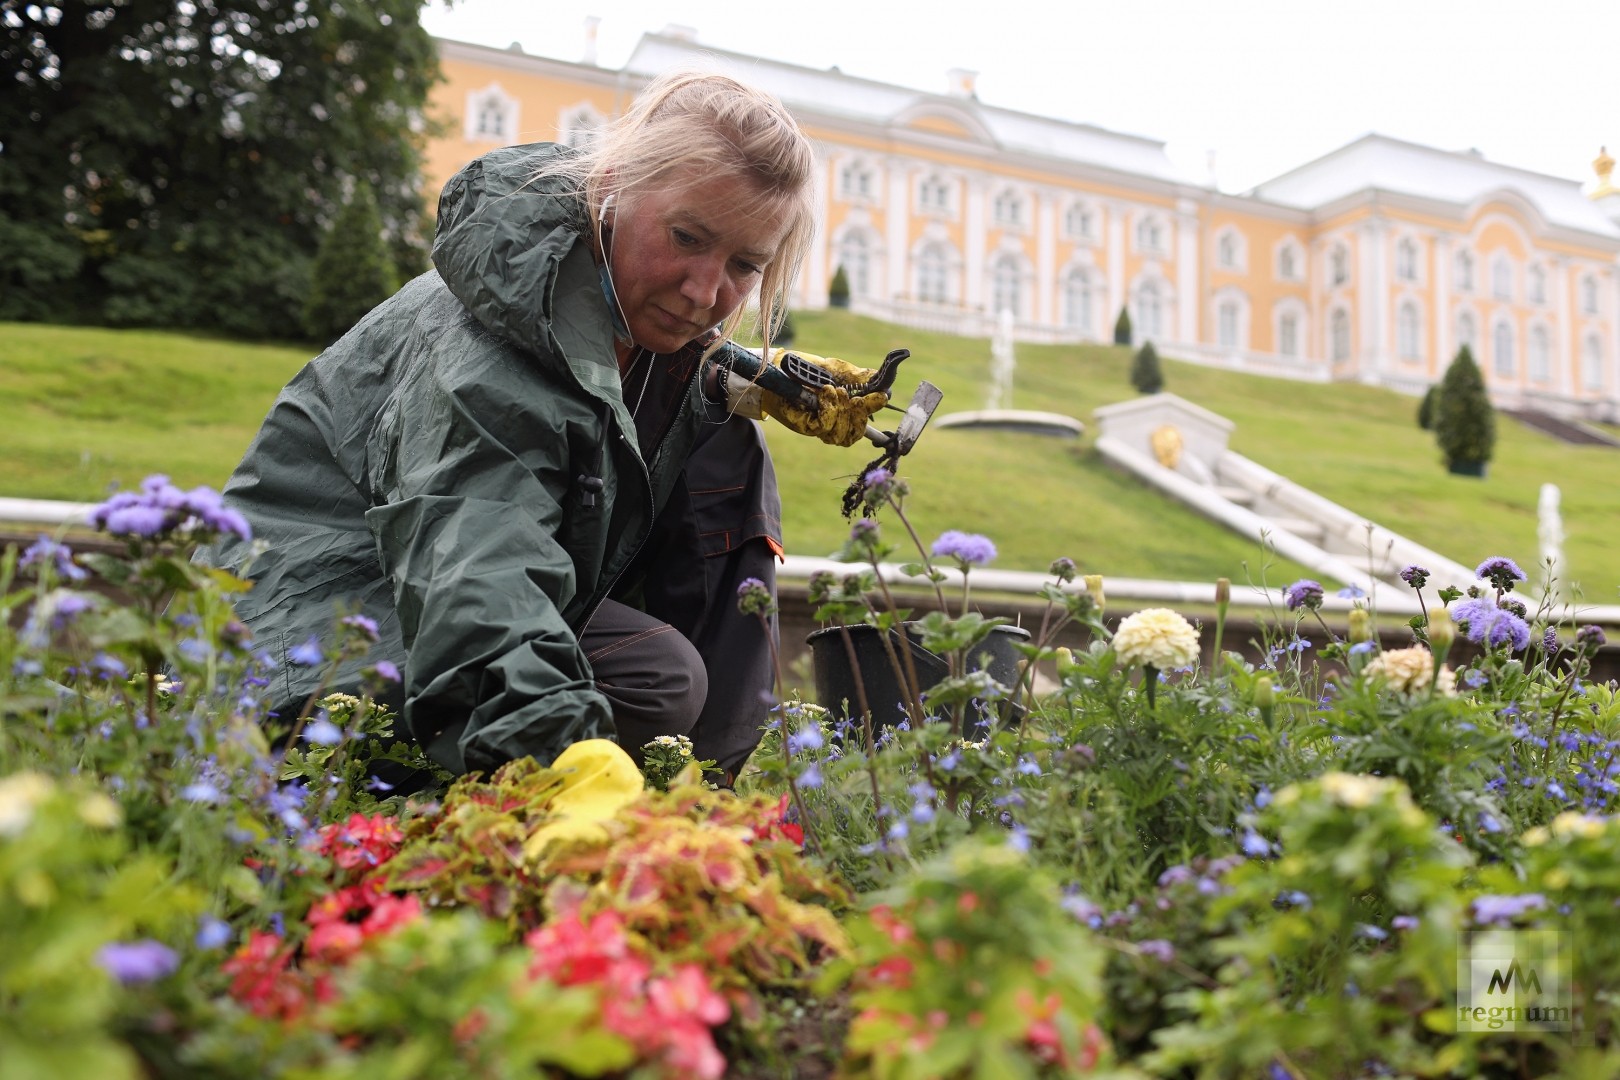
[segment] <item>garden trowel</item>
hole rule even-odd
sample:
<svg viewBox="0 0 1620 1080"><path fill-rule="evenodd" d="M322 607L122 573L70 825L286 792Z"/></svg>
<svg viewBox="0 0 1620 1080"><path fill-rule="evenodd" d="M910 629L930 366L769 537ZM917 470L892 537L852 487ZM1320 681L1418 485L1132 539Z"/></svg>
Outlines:
<svg viewBox="0 0 1620 1080"><path fill-rule="evenodd" d="M888 456L896 459L910 452L942 400L942 390L925 380L919 383L909 403L905 408L899 424L893 431L883 431L868 422L865 435L873 444L885 450Z"/></svg>

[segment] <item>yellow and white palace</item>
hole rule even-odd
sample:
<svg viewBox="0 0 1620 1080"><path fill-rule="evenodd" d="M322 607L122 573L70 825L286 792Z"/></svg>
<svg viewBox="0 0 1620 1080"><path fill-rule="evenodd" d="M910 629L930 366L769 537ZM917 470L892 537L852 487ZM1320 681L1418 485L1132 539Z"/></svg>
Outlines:
<svg viewBox="0 0 1620 1080"><path fill-rule="evenodd" d="M440 40L443 81L431 106L447 128L429 147L426 169L430 196L466 161L500 144L551 140L577 144L621 112L650 77L680 66L727 71L777 94L797 116L819 151L823 227L794 301L798 308L823 308L835 268L845 267L854 310L906 325L989 337L1003 309L1013 313L1018 340L1111 341L1117 312L1128 307L1136 341L1152 340L1163 352L1219 367L1317 380L1357 380L1417 393L1438 379L1461 344L1469 343L1498 405L1620 421L1620 190L1608 184L1613 162L1601 154L1592 186L1497 164L1477 156L1370 135L1239 195L1225 194L1176 170L1159 141L987 105L975 97L972 72L951 71L945 93L932 93L700 46L690 31L671 28L643 37L622 70L598 66L589 34L581 62Z"/></svg>

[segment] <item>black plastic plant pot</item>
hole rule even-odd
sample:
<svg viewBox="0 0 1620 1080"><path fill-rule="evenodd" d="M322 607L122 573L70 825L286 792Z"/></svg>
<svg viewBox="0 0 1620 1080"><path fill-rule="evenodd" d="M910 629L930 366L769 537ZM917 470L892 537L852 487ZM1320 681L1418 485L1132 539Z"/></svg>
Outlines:
<svg viewBox="0 0 1620 1080"><path fill-rule="evenodd" d="M906 700L878 628L864 624L821 629L810 634L806 640L811 648L817 701L840 717L858 717L861 711L857 680L863 685L875 727L893 725L907 718ZM998 683L1012 690L1018 678L1017 665L1023 657L1014 646L1031 638L1028 629L1004 625L993 628L989 636L969 653L968 671L986 670ZM926 710L928 690L947 677L949 670L947 659L926 649L916 640L914 624L906 624L910 635L903 645L909 647L924 698L925 712L943 718L946 709ZM1000 714L996 703L975 704L967 717L967 729L989 726ZM905 656L899 631L888 630L896 658L905 671ZM854 667L849 659L853 650Z"/></svg>

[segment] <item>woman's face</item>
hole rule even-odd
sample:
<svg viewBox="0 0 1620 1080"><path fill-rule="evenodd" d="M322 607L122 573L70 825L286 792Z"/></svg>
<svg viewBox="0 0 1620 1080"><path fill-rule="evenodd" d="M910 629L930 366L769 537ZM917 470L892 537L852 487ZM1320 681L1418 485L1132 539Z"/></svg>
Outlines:
<svg viewBox="0 0 1620 1080"><path fill-rule="evenodd" d="M787 203L783 200L759 200L745 179L734 175L690 180L688 173L666 188L640 196L609 215L611 234L605 240L610 271L625 322L635 344L658 353L674 352L736 311L759 282L761 272L775 257L788 230Z"/></svg>

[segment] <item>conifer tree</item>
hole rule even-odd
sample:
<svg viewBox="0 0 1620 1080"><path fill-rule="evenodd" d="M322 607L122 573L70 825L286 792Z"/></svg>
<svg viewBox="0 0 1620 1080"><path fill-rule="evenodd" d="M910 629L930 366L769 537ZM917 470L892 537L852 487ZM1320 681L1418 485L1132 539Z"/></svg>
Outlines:
<svg viewBox="0 0 1620 1080"><path fill-rule="evenodd" d="M1127 306L1122 306L1114 327L1114 343L1118 345L1131 345L1133 329Z"/></svg>
<svg viewBox="0 0 1620 1080"><path fill-rule="evenodd" d="M1146 341L1135 354L1130 371L1130 381L1140 394L1157 394L1164 387L1164 379L1161 365L1155 349L1151 341Z"/></svg>
<svg viewBox="0 0 1620 1080"><path fill-rule="evenodd" d="M303 311L303 326L311 338L327 344L342 336L370 310L394 293L396 286L377 203L368 185L358 184L322 241L313 266L311 286Z"/></svg>
<svg viewBox="0 0 1620 1080"><path fill-rule="evenodd" d="M1467 345L1463 345L1443 376L1438 393L1435 421L1437 441L1448 468L1454 472L1479 473L1492 456L1495 439L1495 414L1487 393L1482 375Z"/></svg>

